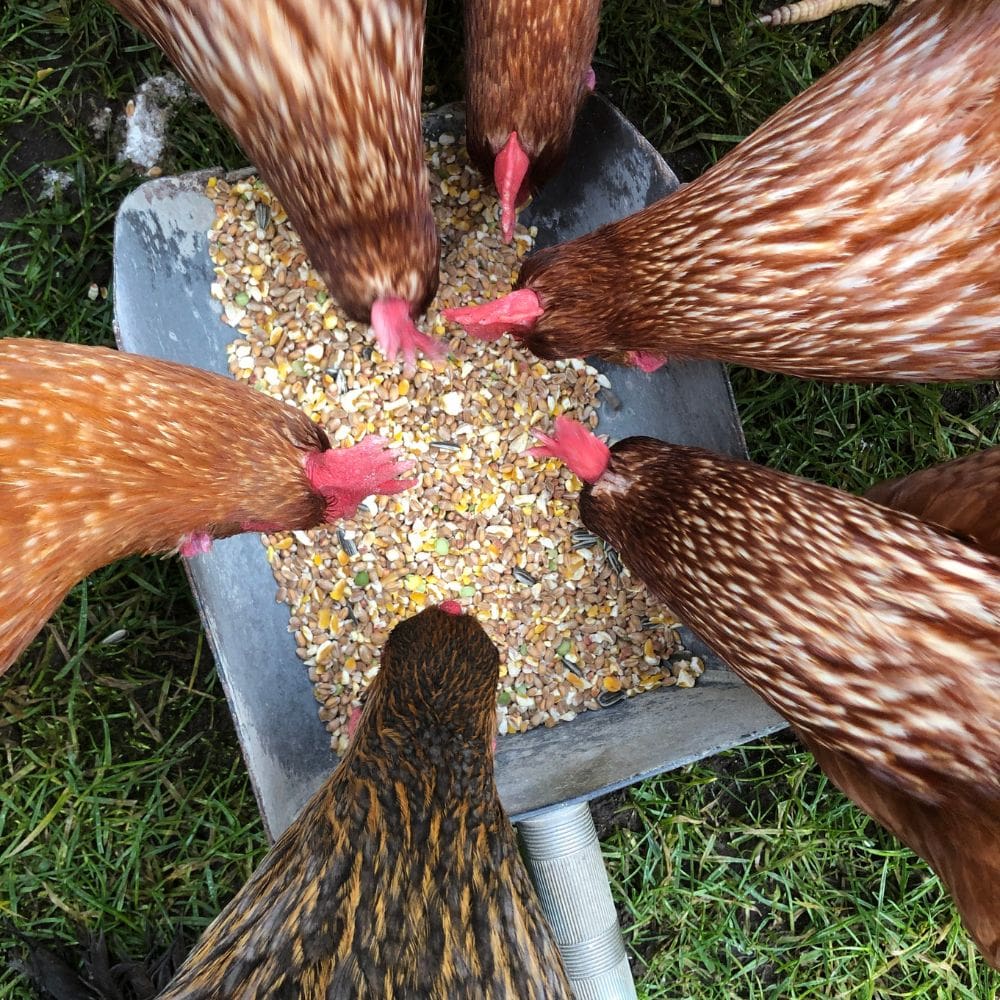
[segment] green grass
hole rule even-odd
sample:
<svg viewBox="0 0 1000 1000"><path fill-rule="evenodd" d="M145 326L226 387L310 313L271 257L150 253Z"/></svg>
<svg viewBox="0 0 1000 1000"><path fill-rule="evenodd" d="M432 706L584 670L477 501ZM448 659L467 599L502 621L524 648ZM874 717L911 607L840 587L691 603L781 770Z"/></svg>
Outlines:
<svg viewBox="0 0 1000 1000"><path fill-rule="evenodd" d="M5 770L0 800L0 955L10 944L2 919L45 938L73 942L77 927L104 928L121 953L138 954L180 932L189 944L257 863L266 846L233 730L180 566L172 560L131 559L98 573L75 591L20 662L0 682L0 744ZM921 863L840 797L791 739L775 739L635 787L622 800L619 828L605 836L606 855L645 996L679 998L901 997L992 998L1000 981L976 956L938 882ZM111 303L86 291L110 284L112 218L123 196L143 179L115 159L122 109L143 79L167 68L160 54L95 0L30 0L0 7L0 194L15 192L0 208L0 334L111 344ZM597 66L600 89L611 94L684 176L693 176L854 46L881 18L866 8L814 26L767 32L751 25L755 3L731 0L712 10L700 0L606 0ZM744 371L732 372L751 452L758 460L851 489L1000 440L1000 409L994 387L865 388L817 385ZM192 100L178 110L163 166L168 171L243 164L243 156L203 106ZM442 101L460 94L458 0L430 3L427 83ZM39 198L39 180L48 166L70 172L73 185L52 200ZM0 999L29 996L20 978L0 961ZM96 137L88 123L104 105L113 108L112 132ZM101 641L123 628L127 636L113 645Z"/></svg>

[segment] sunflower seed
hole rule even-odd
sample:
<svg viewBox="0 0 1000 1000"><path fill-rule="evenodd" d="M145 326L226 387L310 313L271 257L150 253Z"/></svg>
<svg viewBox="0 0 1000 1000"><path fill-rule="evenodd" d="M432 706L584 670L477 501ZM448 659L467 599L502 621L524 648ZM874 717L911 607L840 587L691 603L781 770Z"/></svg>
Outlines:
<svg viewBox="0 0 1000 1000"><path fill-rule="evenodd" d="M358 552L358 548L352 539L347 536L343 528L337 527L337 534L341 547L345 554L350 558L357 556Z"/></svg>

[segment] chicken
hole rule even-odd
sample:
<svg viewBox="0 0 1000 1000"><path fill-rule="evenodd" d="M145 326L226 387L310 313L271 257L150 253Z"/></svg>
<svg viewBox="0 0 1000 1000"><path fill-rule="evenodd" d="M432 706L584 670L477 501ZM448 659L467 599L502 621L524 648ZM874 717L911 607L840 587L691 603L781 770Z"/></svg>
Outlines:
<svg viewBox="0 0 1000 1000"><path fill-rule="evenodd" d="M372 998L570 998L570 992L560 956L519 855L515 834L501 807L492 773L499 655L478 622L450 600L398 625L387 641L355 738L339 766L269 852L259 868L211 925L160 998L164 1000L214 1000L219 997Z"/></svg>
<svg viewBox="0 0 1000 1000"><path fill-rule="evenodd" d="M232 380L194 368L110 350L38 340L0 339L0 674L11 665L74 584L103 565L130 554L178 550L187 556L206 551L212 540L242 532L308 528L349 516L366 495L397 493L417 482L395 478L413 463L398 464L380 439L371 436L355 447L332 449L324 431L301 412Z"/></svg>
<svg viewBox="0 0 1000 1000"><path fill-rule="evenodd" d="M427 308L437 288L439 251L424 159L420 113L425 0L111 0L111 4L156 42L237 138L273 189L335 300L355 321L370 322L383 353L394 358L401 349L410 363L418 348L434 355L441 353L437 343L418 331L412 319Z"/></svg>
<svg viewBox="0 0 1000 1000"><path fill-rule="evenodd" d="M807 22L820 20L838 11L843 11L861 6L870 5L886 8L891 0L801 0L798 2L779 6L767 14L760 15L759 19L760 23L774 26ZM901 8L912 4L915 0L899 0L898 6Z"/></svg>
<svg viewBox="0 0 1000 1000"><path fill-rule="evenodd" d="M600 0L465 0L466 92L466 130L469 155L481 172L494 180L500 198L502 232L506 243L512 239L518 206L557 172L566 158L575 119L589 91L594 90L595 78L590 63L597 42Z"/></svg>
<svg viewBox="0 0 1000 1000"><path fill-rule="evenodd" d="M451 310L445 315L489 340L510 329L542 358L630 355L645 368L655 367L665 357L714 359L813 379L865 381L984 379L1000 376L1000 59L1000 4L995 0L944 0L918 4L893 18L847 59L779 112L696 181L636 214L526 259L512 296L479 307Z"/></svg>
<svg viewBox="0 0 1000 1000"><path fill-rule="evenodd" d="M906 511L961 536L978 547L995 555L1000 555L1000 447L994 447L896 479L877 484L866 493L866 498L895 509Z"/></svg>
<svg viewBox="0 0 1000 1000"><path fill-rule="evenodd" d="M545 437L536 454L560 457L585 483L579 504L583 523L617 549L629 569L712 646L799 733L829 776L855 801L929 862L950 890L970 932L991 965L1000 965L1000 560L906 514L748 462L642 437L623 439L610 450L583 427L559 417L554 438Z"/></svg>

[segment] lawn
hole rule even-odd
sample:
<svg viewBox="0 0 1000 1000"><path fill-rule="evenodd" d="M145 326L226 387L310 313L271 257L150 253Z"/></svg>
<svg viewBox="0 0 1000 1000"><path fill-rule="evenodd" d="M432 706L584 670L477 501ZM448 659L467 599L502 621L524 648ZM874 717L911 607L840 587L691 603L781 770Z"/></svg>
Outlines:
<svg viewBox="0 0 1000 1000"><path fill-rule="evenodd" d="M120 954L140 955L179 936L189 945L256 865L267 848L222 692L178 560L136 558L111 566L77 587L26 654L0 682L0 748L6 769L0 799L0 956L13 942L4 921L50 941L74 942L77 928L104 929ZM871 997L992 998L1000 981L977 956L937 880L922 863L843 799L791 737L739 749L642 785L599 807L604 848L643 996L668 998ZM111 228L116 207L144 176L118 159L124 108L144 80L168 68L159 53L96 0L27 0L0 8L0 320L3 334L111 344ZM885 15L865 8L816 25L768 31L751 23L758 2L728 0L715 9L700 0L606 0L596 67L600 89L613 97L685 178L695 175L854 46ZM732 375L753 458L857 492L875 481L1000 441L1000 406L995 385L902 388L823 386L734 369ZM186 99L176 108L160 163L166 173L246 161L201 102ZM460 94L458 0L431 0L426 82L441 101ZM0 959L0 999L31 996L21 977Z"/></svg>

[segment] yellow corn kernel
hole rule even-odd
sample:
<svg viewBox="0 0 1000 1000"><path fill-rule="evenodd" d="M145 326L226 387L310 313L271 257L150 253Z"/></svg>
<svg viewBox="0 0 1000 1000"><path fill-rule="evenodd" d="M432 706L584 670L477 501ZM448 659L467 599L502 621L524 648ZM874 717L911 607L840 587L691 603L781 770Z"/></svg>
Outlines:
<svg viewBox="0 0 1000 1000"><path fill-rule="evenodd" d="M617 676L607 676L602 680L602 685L605 691L614 693L620 691L622 686L621 681Z"/></svg>
<svg viewBox="0 0 1000 1000"><path fill-rule="evenodd" d="M343 550L339 550L337 554L337 560L340 566L346 566L349 562L349 558Z"/></svg>
<svg viewBox="0 0 1000 1000"><path fill-rule="evenodd" d="M317 622L320 628L324 630L328 630L332 617L332 610L328 607L322 607L317 614Z"/></svg>
<svg viewBox="0 0 1000 1000"><path fill-rule="evenodd" d="M331 597L335 600L339 600L343 599L347 586L347 582L346 578L341 578L334 586L331 592Z"/></svg>

